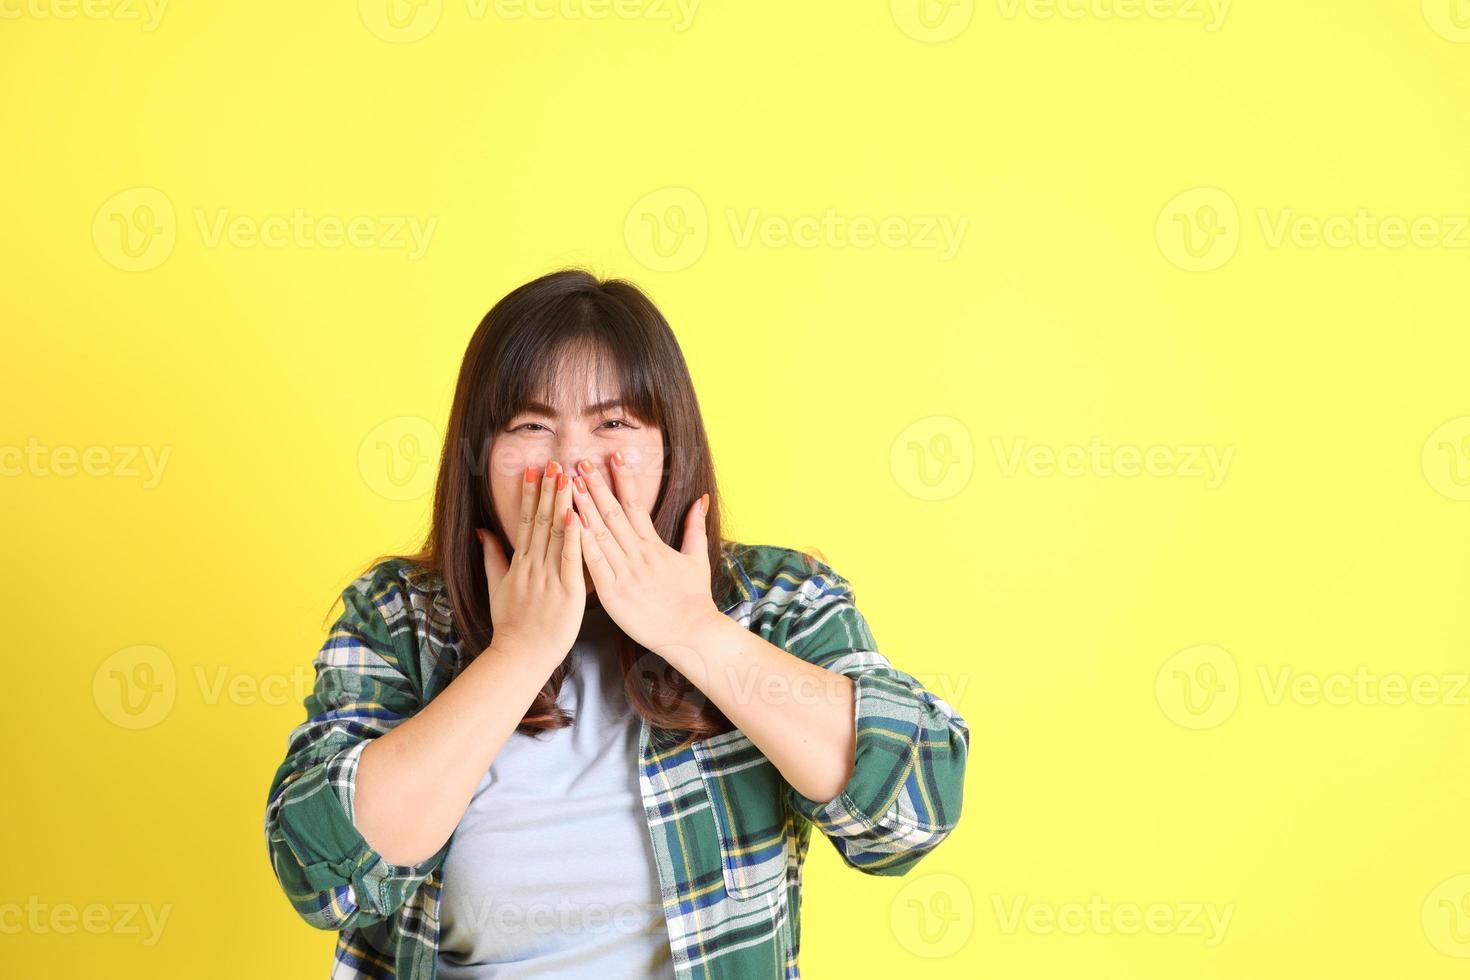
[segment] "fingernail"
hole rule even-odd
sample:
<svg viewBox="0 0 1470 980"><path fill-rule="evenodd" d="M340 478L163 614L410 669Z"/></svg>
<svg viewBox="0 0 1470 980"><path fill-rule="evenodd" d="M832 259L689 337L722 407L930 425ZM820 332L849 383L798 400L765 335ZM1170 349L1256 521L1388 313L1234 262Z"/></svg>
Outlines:
<svg viewBox="0 0 1470 980"><path fill-rule="evenodd" d="M546 476L549 478L554 476L561 471L558 464L554 459L548 462L546 469Z"/></svg>
<svg viewBox="0 0 1470 980"><path fill-rule="evenodd" d="M617 464L622 465L625 463L625 459L621 450L616 450L612 456Z"/></svg>
<svg viewBox="0 0 1470 980"><path fill-rule="evenodd" d="M572 480L580 493L584 494L588 493L588 490L585 478L579 475Z"/></svg>
<svg viewBox="0 0 1470 980"><path fill-rule="evenodd" d="M583 472L590 474L593 469L593 465L590 460L582 459L577 464L577 468Z"/></svg>
<svg viewBox="0 0 1470 980"><path fill-rule="evenodd" d="M700 509L702 515L707 515L708 511L709 494L705 493L700 500Z"/></svg>
<svg viewBox="0 0 1470 980"><path fill-rule="evenodd" d="M577 511L577 515L584 528L590 528L590 524L585 514L580 511Z"/></svg>
<svg viewBox="0 0 1470 980"><path fill-rule="evenodd" d="M556 491L559 492L564 488L567 482L567 476L563 471L562 473L558 473L556 481Z"/></svg>
<svg viewBox="0 0 1470 980"><path fill-rule="evenodd" d="M527 466L524 476L525 482L530 483L536 482L537 476L536 468L531 466Z"/></svg>

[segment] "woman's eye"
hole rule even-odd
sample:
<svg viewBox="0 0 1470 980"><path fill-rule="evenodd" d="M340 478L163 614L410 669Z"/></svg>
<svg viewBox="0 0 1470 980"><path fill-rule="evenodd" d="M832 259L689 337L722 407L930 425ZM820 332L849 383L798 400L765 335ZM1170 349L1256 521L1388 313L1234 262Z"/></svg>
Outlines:
<svg viewBox="0 0 1470 980"><path fill-rule="evenodd" d="M547 431L543 424L534 422L528 422L512 427L509 432L532 431ZM603 427L632 428L637 428L624 419L612 419L603 423Z"/></svg>

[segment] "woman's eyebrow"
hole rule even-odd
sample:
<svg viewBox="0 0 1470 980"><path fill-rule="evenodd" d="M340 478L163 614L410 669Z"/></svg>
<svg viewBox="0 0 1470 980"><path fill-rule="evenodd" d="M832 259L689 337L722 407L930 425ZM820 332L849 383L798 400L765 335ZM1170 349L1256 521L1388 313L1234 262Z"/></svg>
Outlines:
<svg viewBox="0 0 1470 980"><path fill-rule="evenodd" d="M621 407L623 403L621 399L609 399L587 406L583 411L583 417L588 417L599 414L608 410ZM556 412L552 407L543 403L534 401L526 404L524 412L542 415L548 417L556 417Z"/></svg>

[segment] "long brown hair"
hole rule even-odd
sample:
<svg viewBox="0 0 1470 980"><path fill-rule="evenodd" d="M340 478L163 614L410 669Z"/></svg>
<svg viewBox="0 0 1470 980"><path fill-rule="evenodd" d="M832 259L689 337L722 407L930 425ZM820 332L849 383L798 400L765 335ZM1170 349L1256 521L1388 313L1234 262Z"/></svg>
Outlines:
<svg viewBox="0 0 1470 980"><path fill-rule="evenodd" d="M380 555L369 567L390 556L404 559L415 569L444 582L461 653L460 669L489 645L494 636L482 550L474 530L482 526L496 535L506 557L512 556L511 542L493 508L488 470L491 441L530 401L547 401L554 370L566 355L588 355L600 375L615 379L626 410L663 430L664 467L651 518L664 542L678 549L687 508L705 492L710 495L706 525L713 601L723 610L738 586L722 555L727 544L720 534L720 501L707 435L686 363L671 327L649 298L632 282L618 278L601 279L581 268L562 268L515 288L490 309L471 337L460 368L437 477L431 527L420 550L410 555ZM727 717L667 661L615 629L626 694L633 709L653 727L678 734L679 745L733 728ZM558 665L532 703L517 730L527 734L570 725L572 718L556 702L568 665Z"/></svg>

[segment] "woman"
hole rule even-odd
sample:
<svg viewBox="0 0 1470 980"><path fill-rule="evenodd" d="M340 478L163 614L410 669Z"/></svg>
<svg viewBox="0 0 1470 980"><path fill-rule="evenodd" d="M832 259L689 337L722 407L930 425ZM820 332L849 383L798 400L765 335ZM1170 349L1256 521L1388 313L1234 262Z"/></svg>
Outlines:
<svg viewBox="0 0 1470 980"><path fill-rule="evenodd" d="M950 833L959 818L969 733L961 716L880 655L848 582L828 565L793 549L724 540L708 438L675 334L648 298L630 283L565 269L516 288L489 311L470 341L457 381L427 541L418 554L380 559L341 593L345 608L315 660L316 684L269 789L264 824L274 873L299 914L314 927L339 931L333 977L463 978L798 977L801 865L815 826L850 866L875 875L902 875Z"/></svg>

